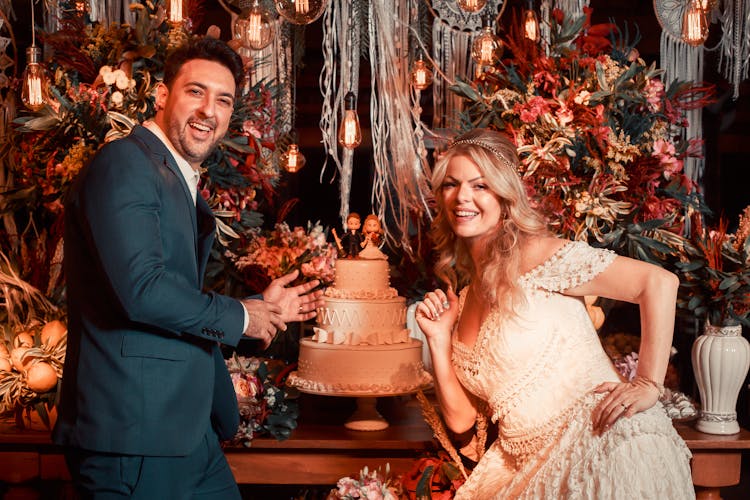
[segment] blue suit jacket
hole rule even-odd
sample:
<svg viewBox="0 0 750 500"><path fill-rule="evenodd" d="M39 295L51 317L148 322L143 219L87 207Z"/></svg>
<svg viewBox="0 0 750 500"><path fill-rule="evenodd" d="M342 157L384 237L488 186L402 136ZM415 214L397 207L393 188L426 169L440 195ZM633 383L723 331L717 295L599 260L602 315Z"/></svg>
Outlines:
<svg viewBox="0 0 750 500"><path fill-rule="evenodd" d="M236 346L242 334L244 308L237 299L202 291L203 277L214 235L215 223L211 211L199 194L195 207L185 181L169 151L157 137L145 128L138 125L129 136L106 145L81 173L72 188L66 205L64 269L66 273L69 331L58 418L52 437L55 443L103 452L160 456L182 456L194 449L212 422L222 438L230 438L236 430L239 419L235 394L218 343Z"/></svg>

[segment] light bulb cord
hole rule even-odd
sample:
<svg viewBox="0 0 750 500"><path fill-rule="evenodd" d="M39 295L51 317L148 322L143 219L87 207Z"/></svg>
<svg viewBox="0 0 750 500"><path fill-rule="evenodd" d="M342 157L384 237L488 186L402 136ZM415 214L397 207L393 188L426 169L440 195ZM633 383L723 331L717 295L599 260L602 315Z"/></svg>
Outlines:
<svg viewBox="0 0 750 500"><path fill-rule="evenodd" d="M34 5L34 1L30 0L31 10L31 23L32 47L35 46L35 18Z"/></svg>

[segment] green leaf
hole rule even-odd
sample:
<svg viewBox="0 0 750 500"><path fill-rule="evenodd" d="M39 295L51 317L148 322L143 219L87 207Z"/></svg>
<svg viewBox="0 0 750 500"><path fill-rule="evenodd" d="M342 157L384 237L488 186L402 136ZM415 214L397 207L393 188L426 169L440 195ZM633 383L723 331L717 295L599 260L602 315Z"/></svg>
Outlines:
<svg viewBox="0 0 750 500"><path fill-rule="evenodd" d="M696 296L691 297L688 303L688 309L690 310L694 310L700 306L702 302L702 298L700 296L696 295Z"/></svg>
<svg viewBox="0 0 750 500"><path fill-rule="evenodd" d="M730 275L723 279L719 285L719 290L725 290L735 285L734 290L739 289L739 285L737 276Z"/></svg>
<svg viewBox="0 0 750 500"><path fill-rule="evenodd" d="M431 490L432 480L434 473L434 466L430 465L431 466L426 467L421 476L417 484L415 494L418 499L425 499L423 498L431 499Z"/></svg>

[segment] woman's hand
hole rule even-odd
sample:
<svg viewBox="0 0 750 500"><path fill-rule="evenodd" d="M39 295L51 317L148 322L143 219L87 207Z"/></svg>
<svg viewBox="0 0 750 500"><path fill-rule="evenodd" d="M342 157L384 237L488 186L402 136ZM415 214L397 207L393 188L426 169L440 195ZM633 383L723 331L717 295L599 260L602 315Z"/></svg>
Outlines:
<svg viewBox="0 0 750 500"><path fill-rule="evenodd" d="M425 294L424 300L418 305L415 311L415 318L420 328L427 338L429 343L440 342L444 342L449 345L452 330L458 314L458 298L450 287L446 293L439 289Z"/></svg>
<svg viewBox="0 0 750 500"><path fill-rule="evenodd" d="M633 381L620 383L614 382L605 382L599 385L593 390L597 393L609 393L592 412L592 420L594 433L601 434L607 430L620 418L627 418L639 412L649 409L658 401L661 391L655 383L642 377L636 377Z"/></svg>

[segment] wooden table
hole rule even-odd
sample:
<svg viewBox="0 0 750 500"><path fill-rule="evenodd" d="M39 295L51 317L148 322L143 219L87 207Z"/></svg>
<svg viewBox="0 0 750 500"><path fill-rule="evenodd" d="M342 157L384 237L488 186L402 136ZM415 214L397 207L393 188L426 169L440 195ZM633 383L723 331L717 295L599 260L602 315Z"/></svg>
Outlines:
<svg viewBox="0 0 750 500"><path fill-rule="evenodd" d="M728 435L719 435L705 434L686 424L676 424L675 428L691 450L693 457L691 463L692 477L696 490L696 496L698 500L720 500L720 488L735 485L740 483L742 450L750 449L750 431L743 429L738 434Z"/></svg>
<svg viewBox="0 0 750 500"><path fill-rule="evenodd" d="M333 485L340 477L356 475L365 465L372 469L389 464L394 474L405 472L422 452L432 447L432 432L422 419L417 401L408 397L382 398L378 407L391 425L386 430L372 432L347 430L342 424L354 409L354 401L349 398L303 395L299 425L286 442L264 437L254 440L251 448L226 448L226 456L239 484L276 485ZM59 447L51 444L48 432L28 430L20 432L9 422L0 422L0 480L20 488L36 480L43 482L69 482L69 476ZM693 453L692 474L698 499L719 499L720 488L738 484L740 480L742 451L750 448L750 431L742 429L739 434L727 436L703 434L687 424L674 425Z"/></svg>

